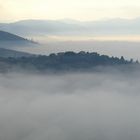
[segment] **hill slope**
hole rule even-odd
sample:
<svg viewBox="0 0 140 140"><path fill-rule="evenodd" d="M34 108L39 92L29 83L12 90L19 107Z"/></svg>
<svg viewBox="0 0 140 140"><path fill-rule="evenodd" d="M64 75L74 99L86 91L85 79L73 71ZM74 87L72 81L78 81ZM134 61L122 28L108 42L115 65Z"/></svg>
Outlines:
<svg viewBox="0 0 140 140"><path fill-rule="evenodd" d="M0 31L0 48L10 49L12 47L22 47L35 46L38 44L34 42L19 36L8 32L2 31Z"/></svg>
<svg viewBox="0 0 140 140"><path fill-rule="evenodd" d="M3 31L0 31L0 41L27 41L27 39L25 39L19 36Z"/></svg>

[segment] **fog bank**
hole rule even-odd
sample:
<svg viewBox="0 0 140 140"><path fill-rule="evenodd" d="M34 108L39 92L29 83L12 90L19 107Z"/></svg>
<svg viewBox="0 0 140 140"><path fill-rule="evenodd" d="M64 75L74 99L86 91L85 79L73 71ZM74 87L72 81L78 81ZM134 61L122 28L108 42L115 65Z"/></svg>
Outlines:
<svg viewBox="0 0 140 140"><path fill-rule="evenodd" d="M140 138L140 99L139 88L140 77L136 74L128 75L130 74L110 74L96 73L92 74L80 73L78 74L52 75L39 75L17 74L12 74L0 75L0 139L5 140L75 140L94 140L92 139L101 140L139 140Z"/></svg>

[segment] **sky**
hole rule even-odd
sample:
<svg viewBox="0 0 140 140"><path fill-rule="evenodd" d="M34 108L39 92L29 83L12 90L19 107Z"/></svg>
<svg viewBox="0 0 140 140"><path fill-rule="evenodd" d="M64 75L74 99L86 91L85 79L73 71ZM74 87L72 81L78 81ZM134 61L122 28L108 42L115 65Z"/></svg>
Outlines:
<svg viewBox="0 0 140 140"><path fill-rule="evenodd" d="M111 18L135 18L140 16L140 1L138 0L0 0L0 22L13 21L27 19L54 19L52 20L59 19L67 19L86 20L97 20Z"/></svg>

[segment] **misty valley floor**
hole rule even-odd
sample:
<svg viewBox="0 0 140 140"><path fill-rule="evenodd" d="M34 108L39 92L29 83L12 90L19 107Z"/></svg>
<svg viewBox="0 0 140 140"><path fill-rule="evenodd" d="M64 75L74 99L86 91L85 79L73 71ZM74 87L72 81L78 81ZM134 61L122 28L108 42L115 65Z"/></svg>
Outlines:
<svg viewBox="0 0 140 140"><path fill-rule="evenodd" d="M51 75L32 74L14 73L0 74L0 138L2 140L133 140L139 140L140 138L140 99L139 88L140 79L139 72L135 73L127 74L117 72L113 73L109 72L107 73L97 72L95 73L70 73L58 75L59 74Z"/></svg>

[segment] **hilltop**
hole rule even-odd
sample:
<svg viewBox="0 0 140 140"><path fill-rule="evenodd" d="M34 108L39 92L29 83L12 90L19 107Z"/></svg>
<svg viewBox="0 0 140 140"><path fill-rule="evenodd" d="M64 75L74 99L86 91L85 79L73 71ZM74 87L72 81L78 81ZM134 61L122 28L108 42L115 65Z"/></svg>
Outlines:
<svg viewBox="0 0 140 140"><path fill-rule="evenodd" d="M21 57L17 58L16 57L10 58L0 58L0 64L2 64L2 66L0 66L0 70L3 71L8 71L13 69L16 70L17 68L21 70L30 71L45 72L49 71L50 72L66 72L75 71L73 72L80 71L93 71L95 68L100 67L104 68L109 67L115 68L119 66L119 67L124 66L126 70L128 68L126 67L130 65L137 64L138 66L138 62L135 62L131 59L130 61L126 60L125 60L123 56L120 58L114 57L110 57L106 55L101 55L95 52L90 53L88 52L83 52L83 51L78 53L72 52L63 52L55 54L50 54L49 56L43 55L25 57ZM6 65L6 69L5 67Z"/></svg>

